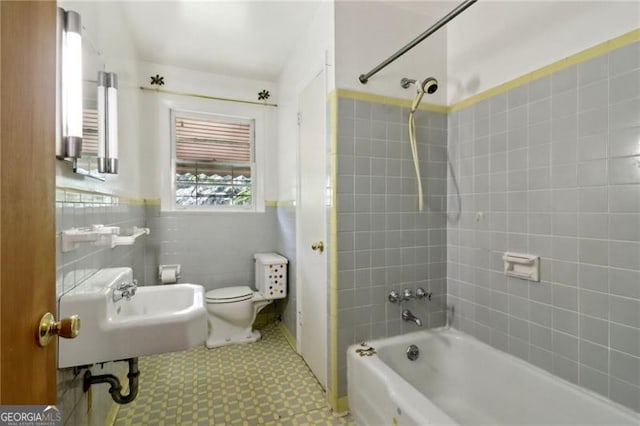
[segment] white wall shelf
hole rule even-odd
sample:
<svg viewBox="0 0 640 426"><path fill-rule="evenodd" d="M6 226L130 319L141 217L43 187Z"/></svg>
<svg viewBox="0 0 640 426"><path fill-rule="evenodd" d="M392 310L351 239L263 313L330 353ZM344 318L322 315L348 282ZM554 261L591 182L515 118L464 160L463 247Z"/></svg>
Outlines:
<svg viewBox="0 0 640 426"><path fill-rule="evenodd" d="M64 253L75 250L80 243L92 243L96 245L109 245L113 248L122 245L134 245L135 239L141 236L150 234L150 228L145 228L133 227L132 235L120 236L120 227L114 226L106 226L99 224L90 227L82 228L73 228L62 231L61 237L62 245L62 252Z"/></svg>

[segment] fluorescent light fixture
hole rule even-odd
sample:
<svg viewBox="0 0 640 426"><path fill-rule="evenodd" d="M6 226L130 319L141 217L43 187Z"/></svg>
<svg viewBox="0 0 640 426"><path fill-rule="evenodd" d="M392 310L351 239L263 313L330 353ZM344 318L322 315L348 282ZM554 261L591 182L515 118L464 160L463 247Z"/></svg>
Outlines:
<svg viewBox="0 0 640 426"><path fill-rule="evenodd" d="M80 158L82 151L82 119L83 115L82 80L82 52L81 19L79 13L72 11L64 11L63 22L61 66L62 116L62 128L63 152L57 152L58 156L65 158Z"/></svg>
<svg viewBox="0 0 640 426"><path fill-rule="evenodd" d="M98 172L103 173L107 173L106 158L107 154L106 135L106 101L107 79L107 73L98 70L97 83L97 108L98 146L98 152L97 156L98 168Z"/></svg>
<svg viewBox="0 0 640 426"><path fill-rule="evenodd" d="M97 82L98 120L98 171L101 173L118 174L118 123L117 74L99 71Z"/></svg>
<svg viewBox="0 0 640 426"><path fill-rule="evenodd" d="M107 132L107 162L110 174L118 174L118 98L117 94L118 84L117 73L108 73L107 84L107 100L106 104L107 118L106 122Z"/></svg>

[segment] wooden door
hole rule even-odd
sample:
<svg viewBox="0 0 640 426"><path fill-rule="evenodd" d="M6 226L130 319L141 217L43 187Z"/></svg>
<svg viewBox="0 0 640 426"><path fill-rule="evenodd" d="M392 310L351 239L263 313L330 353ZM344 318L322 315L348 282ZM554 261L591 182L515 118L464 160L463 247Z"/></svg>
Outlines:
<svg viewBox="0 0 640 426"><path fill-rule="evenodd" d="M55 342L44 348L37 346L36 332L40 317L47 311L55 313L55 156L54 152L55 116L56 5L55 1L0 1L0 404L56 404L56 347Z"/></svg>

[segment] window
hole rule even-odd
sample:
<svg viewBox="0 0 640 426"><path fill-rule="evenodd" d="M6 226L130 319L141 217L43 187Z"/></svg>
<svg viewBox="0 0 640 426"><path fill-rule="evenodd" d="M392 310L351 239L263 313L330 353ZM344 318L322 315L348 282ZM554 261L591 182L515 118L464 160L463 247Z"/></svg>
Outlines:
<svg viewBox="0 0 640 426"><path fill-rule="evenodd" d="M222 209L232 207L246 209L254 209L255 180L254 143L255 124L253 119L209 114L198 114L176 111L172 111L172 121L175 170L175 207L180 208L205 207Z"/></svg>

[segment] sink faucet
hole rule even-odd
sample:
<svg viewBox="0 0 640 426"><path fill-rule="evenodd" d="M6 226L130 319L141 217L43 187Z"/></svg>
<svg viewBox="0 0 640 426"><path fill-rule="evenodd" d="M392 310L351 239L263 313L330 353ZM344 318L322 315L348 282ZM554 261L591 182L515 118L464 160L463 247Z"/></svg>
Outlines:
<svg viewBox="0 0 640 426"><path fill-rule="evenodd" d="M137 280L134 279L133 281L129 283L125 282L118 285L113 291L113 301L116 302L124 298L130 300L132 296L134 296L136 292L137 288Z"/></svg>
<svg viewBox="0 0 640 426"><path fill-rule="evenodd" d="M403 310L401 316L402 320L405 321L409 322L413 322L418 326L422 326L422 324L421 320L414 315L410 310Z"/></svg>

